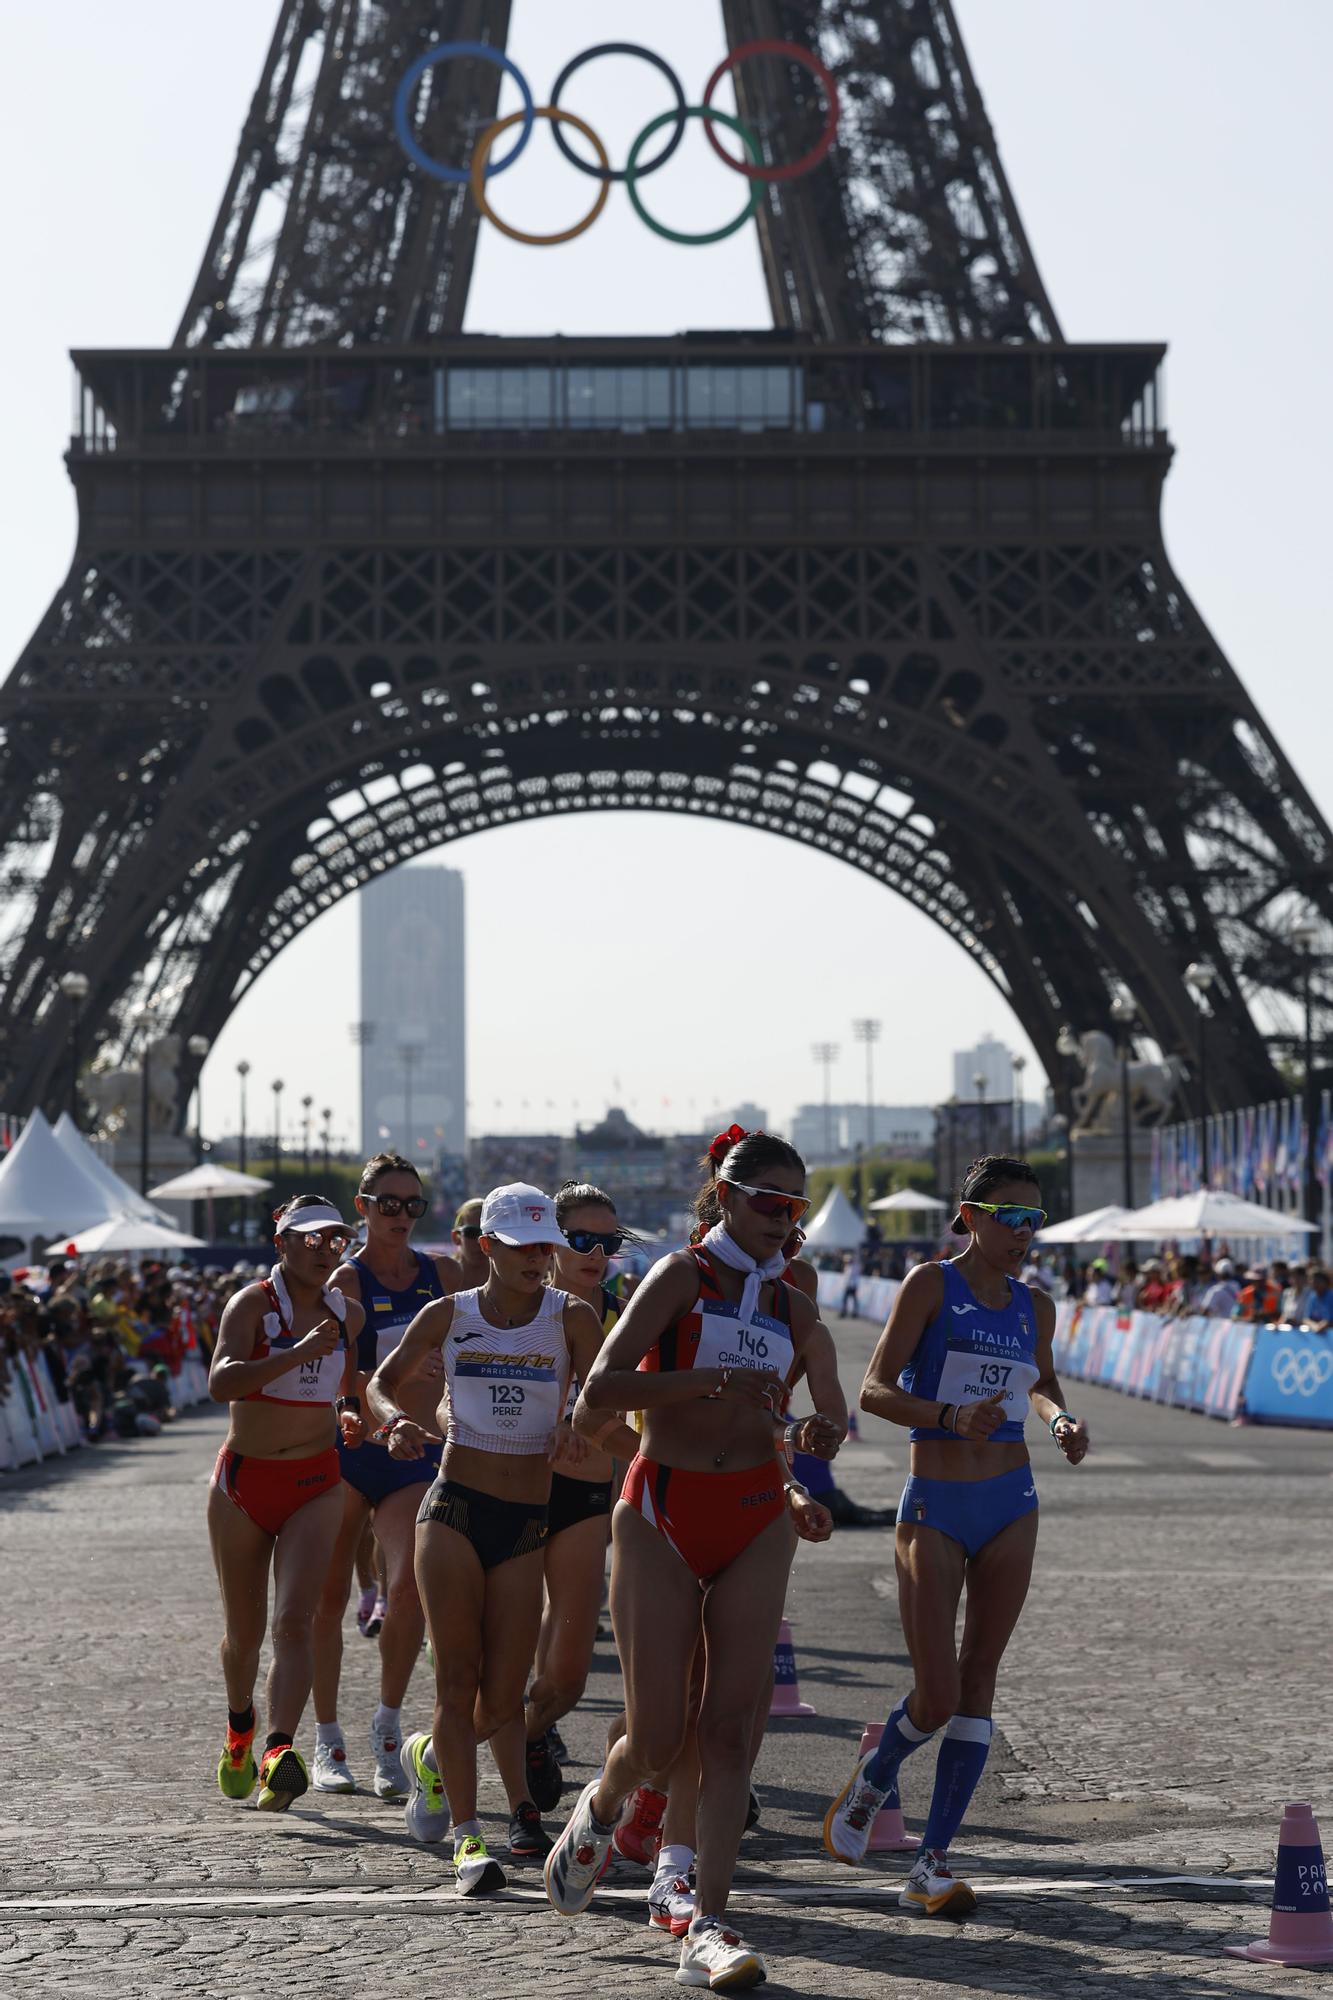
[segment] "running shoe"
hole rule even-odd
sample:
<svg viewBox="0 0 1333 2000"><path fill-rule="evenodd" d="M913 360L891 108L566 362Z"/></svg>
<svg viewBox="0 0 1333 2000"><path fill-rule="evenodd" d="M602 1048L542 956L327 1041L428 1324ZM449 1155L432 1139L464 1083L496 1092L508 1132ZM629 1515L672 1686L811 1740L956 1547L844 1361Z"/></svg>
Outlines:
<svg viewBox="0 0 1333 2000"><path fill-rule="evenodd" d="M596 1884L610 1857L614 1828L600 1828L592 1818L591 1803L601 1779L600 1772L584 1788L569 1819L547 1857L544 1868L544 1880L549 1900L559 1913L572 1917L582 1912L592 1900Z"/></svg>
<svg viewBox="0 0 1333 2000"><path fill-rule="evenodd" d="M313 1769L313 1784L316 1789L329 1792L350 1793L356 1790L354 1778L347 1763L345 1743L341 1736L332 1743L317 1741Z"/></svg>
<svg viewBox="0 0 1333 2000"><path fill-rule="evenodd" d="M694 1893L685 1877L665 1875L654 1880L648 1899L649 1925L669 1931L673 1937L679 1939L685 1935L696 1913Z"/></svg>
<svg viewBox="0 0 1333 2000"><path fill-rule="evenodd" d="M874 1787L864 1774L875 1753L871 1751L859 1761L847 1783L828 1809L823 1822L823 1844L830 1857L851 1865L860 1865L864 1859L876 1817L891 1793Z"/></svg>
<svg viewBox="0 0 1333 2000"><path fill-rule="evenodd" d="M217 1783L224 1797L235 1800L243 1800L249 1797L257 1781L258 1772L253 1752L253 1729L243 1734L237 1734L228 1727L226 1744L217 1768Z"/></svg>
<svg viewBox="0 0 1333 2000"><path fill-rule="evenodd" d="M309 1775L304 1761L291 1745L279 1745L265 1751L259 1762L260 1792L255 1804L258 1810L281 1812L288 1810L294 1799L304 1794L309 1789Z"/></svg>
<svg viewBox="0 0 1333 2000"><path fill-rule="evenodd" d="M546 1733L546 1740L557 1763L563 1767L573 1761L558 1726L552 1725Z"/></svg>
<svg viewBox="0 0 1333 2000"><path fill-rule="evenodd" d="M377 1637L382 1628L387 1610L386 1599L377 1593L370 1612L362 1629L363 1636L370 1638Z"/></svg>
<svg viewBox="0 0 1333 2000"><path fill-rule="evenodd" d="M621 1857L648 1868L654 1867L662 1839L661 1825L667 1802L666 1794L644 1784L631 1793L613 1837L615 1851Z"/></svg>
<svg viewBox="0 0 1333 2000"><path fill-rule="evenodd" d="M540 1812L532 1801L524 1801L517 1807L510 1821L508 1839L509 1853L516 1859L544 1859L552 1850L554 1842L544 1829Z"/></svg>
<svg viewBox="0 0 1333 2000"><path fill-rule="evenodd" d="M748 1832L759 1824L761 1816L761 1807L756 1793L752 1786L749 1795L745 1825L744 1831Z"/></svg>
<svg viewBox="0 0 1333 2000"><path fill-rule="evenodd" d="M977 1907L977 1898L968 1883L952 1876L945 1853L923 1849L914 1862L899 1897L899 1905L929 1916L967 1917Z"/></svg>
<svg viewBox="0 0 1333 2000"><path fill-rule="evenodd" d="M406 1780L409 1792L405 1813L406 1828L414 1839L423 1844L436 1844L444 1839L450 1827L450 1813L441 1777L425 1763L424 1754L431 1744L431 1736L426 1732L417 1732L407 1739L400 1754L402 1776Z"/></svg>
<svg viewBox="0 0 1333 2000"><path fill-rule="evenodd" d="M369 1739L376 1766L373 1784L375 1794L382 1799L399 1799L405 1796L409 1788L404 1776L400 1752L401 1748L397 1735L372 1721Z"/></svg>
<svg viewBox="0 0 1333 2000"><path fill-rule="evenodd" d="M544 1735L526 1743L526 1772L530 1797L541 1812L552 1812L558 1804L563 1790L563 1778L560 1767L552 1751L548 1736Z"/></svg>
<svg viewBox="0 0 1333 2000"><path fill-rule="evenodd" d="M680 1965L675 1975L676 1983L683 1986L706 1987L713 1991L734 1992L749 1990L767 1979L767 1968L762 1958L741 1941L738 1935L716 1918L698 1919L683 1938Z"/></svg>
<svg viewBox="0 0 1333 2000"><path fill-rule="evenodd" d="M377 1589L372 1585L362 1590L359 1597L356 1615L358 1629L362 1637L370 1636L367 1631L367 1624L376 1603Z"/></svg>
<svg viewBox="0 0 1333 2000"><path fill-rule="evenodd" d="M506 1887L506 1878L499 1864L489 1856L484 1840L475 1835L464 1836L455 1848L453 1864L455 1872L457 1893L461 1897L474 1897L495 1892Z"/></svg>

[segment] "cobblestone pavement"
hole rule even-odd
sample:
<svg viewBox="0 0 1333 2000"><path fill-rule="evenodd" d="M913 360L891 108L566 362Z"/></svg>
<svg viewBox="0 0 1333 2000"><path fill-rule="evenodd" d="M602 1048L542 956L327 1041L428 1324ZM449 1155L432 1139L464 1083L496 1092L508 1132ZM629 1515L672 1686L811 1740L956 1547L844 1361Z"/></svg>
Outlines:
<svg viewBox="0 0 1333 2000"><path fill-rule="evenodd" d="M764 1823L744 1846L734 1918L770 1961L770 1990L801 1996L1115 1995L1115 2000L1315 1993L1322 1976L1223 1958L1223 1942L1265 1932L1275 1833L1283 1797L1311 1798L1333 1836L1333 1764L1328 1717L1333 1441L1315 1434L1232 1428L1074 1385L1068 1395L1093 1426L1095 1453L1075 1472L1038 1436L1033 1443L1044 1513L1035 1587L1000 1679L995 1750L954 1859L982 1891L978 1915L963 1926L917 1922L896 1906L900 1857L849 1872L822 1857L818 1820L854 1757L859 1731L906 1683L888 1532L847 1532L799 1555L789 1602L803 1691L817 1717L773 1724L757 1773ZM219 1621L202 1511L223 1414L208 1408L149 1444L110 1446L0 1481L0 1694L5 1720L0 1801L0 1995L139 2000L164 1995L468 2000L644 1996L672 1991L675 1949L645 1925L644 1875L622 1863L585 1919L565 1923L545 1906L537 1869L513 1868L509 1893L483 1906L456 1903L445 1879L447 1856L406 1841L400 1809L369 1796L309 1800L281 1819L226 1804L212 1783L220 1736ZM900 1436L870 1421L839 1463L842 1482L863 1501L895 1498L906 1454ZM612 1647L600 1646L586 1702L565 1729L583 1781L620 1691ZM343 1711L355 1767L368 1774L375 1650L350 1631ZM849 1389L858 1382L875 1330L860 1321L837 1326ZM930 1751L904 1773L909 1827L926 1807ZM483 1823L503 1841L504 1799L489 1771L482 1794ZM424 1669L408 1696L411 1727L429 1713Z"/></svg>

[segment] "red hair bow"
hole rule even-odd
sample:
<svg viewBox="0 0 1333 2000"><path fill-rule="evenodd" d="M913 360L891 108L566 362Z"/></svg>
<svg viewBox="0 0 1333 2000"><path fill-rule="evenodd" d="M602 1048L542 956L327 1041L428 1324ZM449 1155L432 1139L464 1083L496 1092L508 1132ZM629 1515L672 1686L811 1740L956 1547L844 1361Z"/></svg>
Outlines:
<svg viewBox="0 0 1333 2000"><path fill-rule="evenodd" d="M749 1136L738 1124L733 1123L729 1128L715 1137L708 1148L709 1158L716 1164L720 1164L732 1147Z"/></svg>

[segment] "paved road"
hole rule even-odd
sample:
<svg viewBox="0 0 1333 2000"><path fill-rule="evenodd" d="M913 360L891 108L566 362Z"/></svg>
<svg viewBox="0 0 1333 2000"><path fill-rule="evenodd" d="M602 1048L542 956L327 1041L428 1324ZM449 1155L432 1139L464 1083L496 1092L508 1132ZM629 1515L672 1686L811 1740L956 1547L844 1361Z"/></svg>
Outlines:
<svg viewBox="0 0 1333 2000"><path fill-rule="evenodd" d="M1311 1798L1333 1837L1333 1756L1328 1733L1333 1441L1312 1434L1239 1429L1081 1389L1070 1398L1092 1425L1095 1454L1076 1472L1034 1444L1044 1511L1036 1586L1000 1680L995 1751L955 1857L984 1894L965 1927L914 1922L893 1900L904 1863L892 1856L852 1873L822 1858L817 1821L854 1755L860 1729L905 1682L888 1533L849 1533L799 1556L789 1603L803 1688L819 1715L772 1728L757 1772L765 1823L746 1843L736 1917L772 1963L770 1990L801 1996L1113 1996L1118 2000L1314 1993L1319 1977L1220 1957L1224 1940L1265 1931L1276 1821L1283 1796ZM217 1611L203 1523L205 1488L223 1419L210 1408L151 1443L109 1447L0 1481L0 1702L4 1715L0 1837L0 1995L143 2000L166 1994L334 2000L513 2000L666 1995L676 1955L645 1923L643 1875L624 1866L587 1917L571 1925L546 1908L537 1870L517 1871L509 1895L479 1908L454 1902L441 1855L406 1841L399 1809L368 1797L307 1802L280 1820L225 1804L212 1783L221 1722ZM905 1457L897 1436L869 1422L864 1442L846 1447L843 1482L866 1501L894 1497ZM609 1644L567 1734L586 1773L620 1689ZM373 1648L351 1635L344 1718L356 1748L371 1714ZM839 1328L849 1386L857 1383L875 1330L860 1321ZM929 1751L904 1774L908 1825L925 1810ZM504 1802L492 1775L483 1785L483 1819L502 1833ZM408 1697L413 1727L428 1714L424 1675Z"/></svg>

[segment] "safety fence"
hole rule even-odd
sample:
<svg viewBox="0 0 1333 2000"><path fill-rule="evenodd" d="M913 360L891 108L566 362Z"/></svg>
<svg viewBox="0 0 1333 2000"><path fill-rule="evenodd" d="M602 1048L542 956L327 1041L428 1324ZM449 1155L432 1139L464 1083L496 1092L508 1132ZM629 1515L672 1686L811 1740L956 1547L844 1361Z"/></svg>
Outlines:
<svg viewBox="0 0 1333 2000"><path fill-rule="evenodd" d="M902 1281L879 1277L860 1277L857 1283L852 1309L856 1316L882 1322L886 1320ZM847 1294L849 1281L846 1273L840 1270L823 1270L818 1273L818 1303L824 1312L840 1313Z"/></svg>
<svg viewBox="0 0 1333 2000"><path fill-rule="evenodd" d="M1167 1319L1142 1311L1122 1312L1113 1307L1088 1307L1067 1302L1057 1308L1056 1363L1062 1375L1219 1418L1333 1428L1333 1336L1290 1326L1258 1326L1244 1322L1189 1316Z"/></svg>
<svg viewBox="0 0 1333 2000"><path fill-rule="evenodd" d="M0 1397L0 1471L9 1471L68 1453L84 1443L73 1404L58 1397L45 1356L20 1351L9 1359L9 1391ZM198 1355L186 1355L172 1381L172 1399L178 1410L207 1399L207 1373Z"/></svg>

